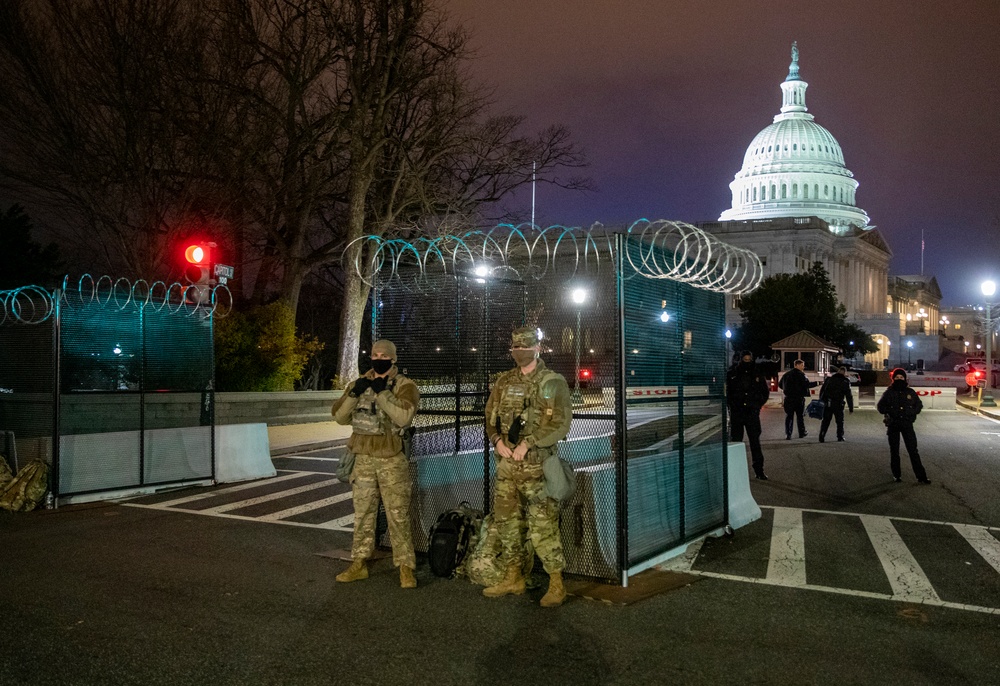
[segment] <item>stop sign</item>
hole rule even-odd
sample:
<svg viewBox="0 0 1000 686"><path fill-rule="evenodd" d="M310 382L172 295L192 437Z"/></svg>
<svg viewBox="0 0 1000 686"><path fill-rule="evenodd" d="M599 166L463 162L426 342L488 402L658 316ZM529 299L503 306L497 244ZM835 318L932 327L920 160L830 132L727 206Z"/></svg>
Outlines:
<svg viewBox="0 0 1000 686"><path fill-rule="evenodd" d="M978 377L974 371L966 374L965 379L968 386L976 386L978 381Z"/></svg>

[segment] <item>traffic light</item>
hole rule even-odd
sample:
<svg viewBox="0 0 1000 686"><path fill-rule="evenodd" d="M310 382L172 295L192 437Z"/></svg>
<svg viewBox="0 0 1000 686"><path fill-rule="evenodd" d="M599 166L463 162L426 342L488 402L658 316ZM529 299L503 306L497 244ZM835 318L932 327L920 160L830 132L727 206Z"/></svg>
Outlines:
<svg viewBox="0 0 1000 686"><path fill-rule="evenodd" d="M184 257L185 263L183 277L189 286L185 290L185 299L189 302L197 304L207 302L210 298L210 293L212 285L212 252L216 245L212 242L194 242L186 245L184 251Z"/></svg>

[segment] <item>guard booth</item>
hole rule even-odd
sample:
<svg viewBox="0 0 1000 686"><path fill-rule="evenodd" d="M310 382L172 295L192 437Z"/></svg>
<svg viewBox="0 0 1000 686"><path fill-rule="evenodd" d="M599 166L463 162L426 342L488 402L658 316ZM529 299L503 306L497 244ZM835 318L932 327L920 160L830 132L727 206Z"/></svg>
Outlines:
<svg viewBox="0 0 1000 686"><path fill-rule="evenodd" d="M50 488L57 502L77 502L140 492L165 485L209 482L215 478L213 318L222 286L206 296L194 298L183 286L86 277L74 287L47 290L33 285L0 293L0 416L0 430L6 438L14 469L37 457L50 465Z"/></svg>
<svg viewBox="0 0 1000 686"><path fill-rule="evenodd" d="M729 525L728 457L725 394L726 352L724 294L750 292L762 280L761 262L750 252L728 246L689 224L640 221L623 231L501 226L489 231L404 241L365 237L354 268L372 287L363 352L379 337L396 342L401 370L420 386L421 400L413 443L415 495L414 539L420 547L437 516L463 501L489 512L496 472L484 429L484 407L496 375L515 366L509 353L511 330L524 324L542 330L543 360L568 380L573 400L573 420L569 436L559 444L560 455L574 466L579 487L562 509L562 538L569 572L626 585L630 576L683 550L687 543Z"/></svg>

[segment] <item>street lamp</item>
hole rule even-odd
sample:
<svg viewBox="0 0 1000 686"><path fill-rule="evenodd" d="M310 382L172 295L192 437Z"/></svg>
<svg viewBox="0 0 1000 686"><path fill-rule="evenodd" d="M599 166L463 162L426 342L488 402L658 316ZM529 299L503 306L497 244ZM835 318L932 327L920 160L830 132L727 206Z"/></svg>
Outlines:
<svg viewBox="0 0 1000 686"><path fill-rule="evenodd" d="M986 299L986 372L989 386L993 388L992 357L992 340L993 336L991 316L991 309L992 305L991 300L996 291L996 283L991 280L987 280L981 283L981 290ZM991 395L986 394L981 405L995 406ZM989 405L985 402L989 398Z"/></svg>
<svg viewBox="0 0 1000 686"><path fill-rule="evenodd" d="M577 305L576 320L575 359L575 372L574 389L572 397L572 402L578 404L582 402L582 397L580 389L580 378L581 316L582 306L587 298L587 291L581 288L577 288L572 291L571 296L572 301Z"/></svg>
<svg viewBox="0 0 1000 686"><path fill-rule="evenodd" d="M908 361L907 368L909 369L911 366L911 352L913 345L913 341L909 339L906 343L908 355Z"/></svg>

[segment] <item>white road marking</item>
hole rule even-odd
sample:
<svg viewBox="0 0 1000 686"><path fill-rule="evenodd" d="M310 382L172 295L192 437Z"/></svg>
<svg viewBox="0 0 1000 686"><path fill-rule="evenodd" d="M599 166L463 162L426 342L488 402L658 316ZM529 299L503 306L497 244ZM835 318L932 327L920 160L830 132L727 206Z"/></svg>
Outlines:
<svg viewBox="0 0 1000 686"><path fill-rule="evenodd" d="M773 583L788 586L806 586L805 549L802 510L775 507L773 520L769 563L766 578Z"/></svg>
<svg viewBox="0 0 1000 686"><path fill-rule="evenodd" d="M269 521L286 518L345 501L352 498L352 492L348 491L333 496L280 511L258 517L256 518L263 521Z"/></svg>
<svg viewBox="0 0 1000 686"><path fill-rule="evenodd" d="M995 570L1000 574L1000 542L983 527L960 524L953 524L953 526L965 539L984 559Z"/></svg>
<svg viewBox="0 0 1000 686"><path fill-rule="evenodd" d="M971 611L1000 616L1000 608L993 608L952 602L929 598L921 600L858 590L807 584L803 586L793 586L797 589L821 591L831 593L867 598L894 601L917 602L923 605ZM692 570L688 573L700 576L765 585L784 586L785 584L770 582L766 578L750 577L745 577L708 571Z"/></svg>
<svg viewBox="0 0 1000 686"><path fill-rule="evenodd" d="M271 493L257 497L204 509L201 511L207 514L222 513L242 508L291 496L335 484L340 482L335 478L331 478L306 485L282 491Z"/></svg>
<svg viewBox="0 0 1000 686"><path fill-rule="evenodd" d="M333 521L318 524L295 522L284 520L271 520L266 523L275 524L340 531L349 533L353 531L353 514ZM121 506L160 510L191 515L205 515L203 511L164 507L158 504L147 504L123 502ZM206 516L239 520L251 522L261 522L260 518L256 517L223 513L210 513ZM340 522L347 519L351 521L345 524Z"/></svg>
<svg viewBox="0 0 1000 686"><path fill-rule="evenodd" d="M232 486L219 488L214 488L208 491L168 501L157 503L158 506L165 507L173 507L180 504L184 504L201 500L217 496L263 486L269 484L292 479L300 478L306 474L302 472L294 472L281 476L272 477L266 480L257 480Z"/></svg>
<svg viewBox="0 0 1000 686"><path fill-rule="evenodd" d="M919 564L910 552L888 517L861 515L860 517L886 574L895 598L912 602L941 601Z"/></svg>

